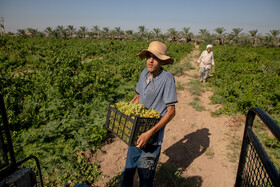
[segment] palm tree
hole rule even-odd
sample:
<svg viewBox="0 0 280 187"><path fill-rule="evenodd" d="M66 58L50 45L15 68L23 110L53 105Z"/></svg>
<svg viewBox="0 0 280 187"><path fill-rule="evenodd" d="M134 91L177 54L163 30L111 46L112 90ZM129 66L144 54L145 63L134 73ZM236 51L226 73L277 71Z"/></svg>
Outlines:
<svg viewBox="0 0 280 187"><path fill-rule="evenodd" d="M85 38L87 33L87 29L88 30L86 26L80 26L79 32L81 33L83 39L84 38Z"/></svg>
<svg viewBox="0 0 280 187"><path fill-rule="evenodd" d="M31 28L27 28L28 35L31 37L37 37L38 35L38 30L36 29Z"/></svg>
<svg viewBox="0 0 280 187"><path fill-rule="evenodd" d="M214 29L215 33L216 31L218 35L217 36L217 40L219 41L219 45L222 45L223 43L223 32L225 32L225 29L222 27L216 27L218 28Z"/></svg>
<svg viewBox="0 0 280 187"><path fill-rule="evenodd" d="M146 36L147 31L144 25L140 26L138 28L140 34L141 40L144 40L145 34Z"/></svg>
<svg viewBox="0 0 280 187"><path fill-rule="evenodd" d="M147 32L146 37L147 35L147 40L149 41L154 38L154 34L151 30L151 32Z"/></svg>
<svg viewBox="0 0 280 187"><path fill-rule="evenodd" d="M58 30L53 30L51 35L55 38L59 38L60 36L60 34Z"/></svg>
<svg viewBox="0 0 280 187"><path fill-rule="evenodd" d="M27 35L26 34L26 30L24 29L18 29L17 31L17 35L21 36L22 37L26 37Z"/></svg>
<svg viewBox="0 0 280 187"><path fill-rule="evenodd" d="M205 43L207 38L210 34L208 30L206 29L200 29L199 32L200 36L199 37L200 41L203 41Z"/></svg>
<svg viewBox="0 0 280 187"><path fill-rule="evenodd" d="M264 46L264 36L260 33L258 33L256 37L257 39L257 41L260 46Z"/></svg>
<svg viewBox="0 0 280 187"><path fill-rule="evenodd" d="M109 27L103 27L101 33L102 33L102 37L106 38L105 39L109 36L110 32L110 31Z"/></svg>
<svg viewBox="0 0 280 187"><path fill-rule="evenodd" d="M96 39L99 39L100 37L100 29L98 25L93 26L93 30L92 28L94 34L96 37Z"/></svg>
<svg viewBox="0 0 280 187"><path fill-rule="evenodd" d="M38 31L37 36L38 37L43 38L45 36L44 32L40 31Z"/></svg>
<svg viewBox="0 0 280 187"><path fill-rule="evenodd" d="M56 28L56 29L58 32L60 37L63 37L64 26L62 25L58 25Z"/></svg>
<svg viewBox="0 0 280 187"><path fill-rule="evenodd" d="M120 40L122 40L123 31L122 31L120 27L115 27L114 33L115 33L117 38Z"/></svg>
<svg viewBox="0 0 280 187"><path fill-rule="evenodd" d="M46 33L47 37L51 37L52 35L53 30L52 29L51 27L47 27L44 31Z"/></svg>
<svg viewBox="0 0 280 187"><path fill-rule="evenodd" d="M62 30L60 34L63 39L67 39L69 35L66 29L65 29L63 30Z"/></svg>
<svg viewBox="0 0 280 187"><path fill-rule="evenodd" d="M134 32L133 30L127 30L125 31L126 37L128 40L131 40L132 37Z"/></svg>
<svg viewBox="0 0 280 187"><path fill-rule="evenodd" d="M73 25L68 25L67 28L68 33L71 38L72 38L74 34L76 29L75 29Z"/></svg>
<svg viewBox="0 0 280 187"><path fill-rule="evenodd" d="M167 35L166 34L162 34L162 32L159 36L159 39L162 41L166 41L167 37Z"/></svg>
<svg viewBox="0 0 280 187"><path fill-rule="evenodd" d="M200 35L204 37L205 36L209 34L210 34L208 30L206 29L200 29L199 31Z"/></svg>
<svg viewBox="0 0 280 187"><path fill-rule="evenodd" d="M184 27L182 30L182 34L185 39L186 42L190 42L192 40L193 34L194 33L190 32L189 33L190 27Z"/></svg>
<svg viewBox="0 0 280 187"><path fill-rule="evenodd" d="M244 28L233 28L232 31L233 29L233 33L232 33L234 37L235 42L237 43L238 41L239 35L243 29Z"/></svg>
<svg viewBox="0 0 280 187"><path fill-rule="evenodd" d="M257 37L257 34L258 30L251 30L249 31L248 31L252 39L252 43L254 47L255 46Z"/></svg>
<svg viewBox="0 0 280 187"><path fill-rule="evenodd" d="M271 35L268 35L263 37L263 41L265 46L269 46L272 47L273 45L273 39Z"/></svg>
<svg viewBox="0 0 280 187"><path fill-rule="evenodd" d="M176 41L178 36L178 31L175 30L175 28L169 28L168 31L168 35L171 39L172 41Z"/></svg>
<svg viewBox="0 0 280 187"><path fill-rule="evenodd" d="M160 38L159 37L160 32L161 34L161 29L159 28L154 28L153 30L156 36L156 39Z"/></svg>
<svg viewBox="0 0 280 187"><path fill-rule="evenodd" d="M269 30L270 34L267 34L272 37L272 41L274 46L277 46L278 44L278 39L279 41L278 35L280 35L280 30L270 30L270 32Z"/></svg>
<svg viewBox="0 0 280 187"><path fill-rule="evenodd" d="M280 33L280 30L269 30L270 33L273 38L277 38Z"/></svg>

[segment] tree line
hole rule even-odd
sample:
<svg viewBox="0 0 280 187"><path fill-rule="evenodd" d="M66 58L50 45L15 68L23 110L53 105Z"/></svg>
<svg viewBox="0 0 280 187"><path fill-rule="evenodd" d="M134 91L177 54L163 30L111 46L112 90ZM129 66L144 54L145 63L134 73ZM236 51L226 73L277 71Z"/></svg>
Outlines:
<svg viewBox="0 0 280 187"><path fill-rule="evenodd" d="M102 29L97 25L90 28L83 26L76 28L72 25L64 26L59 24L56 28L48 27L43 31L38 31L38 29L29 28L25 29L18 29L16 33L7 32L7 36L34 37L61 38L63 39L78 38L88 38L98 40L109 39L116 40L120 40L147 41L156 40L176 42L184 42L188 43L190 42L200 44L207 44L209 43L217 45L222 45L227 44L231 45L248 46L250 45L255 47L259 46L266 47L280 47L280 41L279 37L280 33L280 29L269 30L269 33L264 34L258 33L258 29L248 31L248 33L242 32L244 28L233 28L231 32L227 33L225 27L218 27L214 29L215 33L211 34L209 30L205 29L200 29L198 34L195 35L193 32L190 32L190 27L185 27L180 31L178 31L174 28L169 28L166 33L163 33L160 28L153 28L152 30L148 30L144 25L138 27L136 32L133 30L122 30L121 27L115 27L113 30L108 27L103 27Z"/></svg>

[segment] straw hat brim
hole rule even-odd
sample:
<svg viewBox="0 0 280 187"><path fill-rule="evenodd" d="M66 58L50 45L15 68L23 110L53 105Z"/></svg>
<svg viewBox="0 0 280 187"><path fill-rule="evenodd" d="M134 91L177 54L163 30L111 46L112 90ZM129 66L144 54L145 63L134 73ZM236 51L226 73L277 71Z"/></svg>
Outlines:
<svg viewBox="0 0 280 187"><path fill-rule="evenodd" d="M175 60L170 57L166 55L161 54L150 50L144 49L146 50L142 50L138 55L141 59L147 58L146 57L147 52L149 52L156 56L156 57L162 61L162 65L171 64L175 63L174 62L174 61Z"/></svg>

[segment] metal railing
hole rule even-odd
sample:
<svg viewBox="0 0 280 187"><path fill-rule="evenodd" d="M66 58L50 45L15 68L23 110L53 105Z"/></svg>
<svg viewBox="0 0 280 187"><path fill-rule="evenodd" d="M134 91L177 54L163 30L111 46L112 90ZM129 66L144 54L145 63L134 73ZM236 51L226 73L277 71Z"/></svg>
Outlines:
<svg viewBox="0 0 280 187"><path fill-rule="evenodd" d="M1 150L0 164L0 169L1 169L11 164L15 164L16 162L12 143L8 121L6 113L4 101L2 96L0 93L0 110L2 118L2 123L0 123L0 146Z"/></svg>
<svg viewBox="0 0 280 187"><path fill-rule="evenodd" d="M36 165L38 169L38 173L40 182L40 186L43 187L43 183L40 165L38 158L32 155L22 160L17 162L15 156L11 137L10 132L8 120L4 101L3 97L0 93L0 111L2 118L2 123L0 120L0 181L4 179L19 169L19 166L25 162L31 159L35 159Z"/></svg>
<svg viewBox="0 0 280 187"><path fill-rule="evenodd" d="M254 107L249 110L247 115L242 145L239 163L238 169L235 186L237 187L242 186L273 186L280 187L280 181L279 174L273 163L270 159L254 132L252 128L255 117L257 115L271 132L275 136L278 141L280 141L280 127L261 109L257 107Z"/></svg>

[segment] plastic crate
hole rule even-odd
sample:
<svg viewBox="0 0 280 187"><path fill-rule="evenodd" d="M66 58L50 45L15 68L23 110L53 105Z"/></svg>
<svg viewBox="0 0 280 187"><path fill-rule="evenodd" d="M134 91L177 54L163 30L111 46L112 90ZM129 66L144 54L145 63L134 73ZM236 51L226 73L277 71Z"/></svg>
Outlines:
<svg viewBox="0 0 280 187"><path fill-rule="evenodd" d="M124 114L117 109L114 103L110 103L109 106L107 118L106 123L106 128L112 132L115 135L125 142L127 145L132 146L136 145L137 140L140 135L145 132L152 128L153 126L157 124L160 119L154 118L148 118L137 116L132 114L129 116ZM148 144L152 144L156 142L158 136L158 132L157 132L150 138Z"/></svg>

